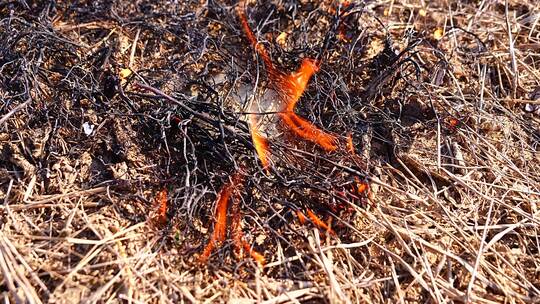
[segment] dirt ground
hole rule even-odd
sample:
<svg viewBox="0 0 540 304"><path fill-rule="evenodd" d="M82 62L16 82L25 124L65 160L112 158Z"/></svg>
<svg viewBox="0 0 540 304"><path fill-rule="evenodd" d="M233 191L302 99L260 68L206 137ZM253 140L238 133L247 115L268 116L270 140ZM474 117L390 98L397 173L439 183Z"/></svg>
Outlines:
<svg viewBox="0 0 540 304"><path fill-rule="evenodd" d="M246 1L148 1L144 0L44 1L0 1L0 299L5 303L196 303L200 302L263 303L540 303L540 6L535 0L513 1ZM256 53L238 16L241 9L258 42L257 48L265 48L279 73L297 77L308 58L319 64L295 107L295 124L311 124L316 131L291 128L274 107L282 89L260 52ZM271 165L265 169L250 117L261 117ZM333 139L331 150L307 136L326 134ZM228 192L229 198L225 218L217 206ZM254 114L249 100L256 100L266 108Z"/></svg>

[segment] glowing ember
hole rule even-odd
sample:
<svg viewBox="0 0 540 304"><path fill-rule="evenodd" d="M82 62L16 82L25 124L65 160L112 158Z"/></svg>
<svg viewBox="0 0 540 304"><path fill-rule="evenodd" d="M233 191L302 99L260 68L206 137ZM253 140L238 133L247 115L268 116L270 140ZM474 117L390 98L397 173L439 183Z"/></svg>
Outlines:
<svg viewBox="0 0 540 304"><path fill-rule="evenodd" d="M250 114L250 129L252 140L256 150L258 156L265 170L268 170L269 166L269 151L267 139L261 135L259 130L257 118L255 114Z"/></svg>
<svg viewBox="0 0 540 304"><path fill-rule="evenodd" d="M322 229L334 235L335 235L335 232L321 219L312 211L309 209L307 209L307 214L309 218L313 223L315 225L321 229Z"/></svg>
<svg viewBox="0 0 540 304"><path fill-rule="evenodd" d="M155 218L154 216L153 222L158 226L162 226L166 224L167 222L167 189L165 188L158 192L158 193L155 198L154 204L157 208L157 212Z"/></svg>
<svg viewBox="0 0 540 304"><path fill-rule="evenodd" d="M298 101L305 90L310 79L313 74L318 71L319 67L316 61L311 59L304 59L300 68L298 71L284 78L280 78L282 85L280 87L286 95L285 106L285 112L280 113L284 123L297 135L303 138L313 142L319 145L327 151L333 151L337 149L337 139L332 135L321 130L306 120L294 113L294 109Z"/></svg>
<svg viewBox="0 0 540 304"><path fill-rule="evenodd" d="M199 259L200 263L206 263L212 252L216 247L220 246L226 237L227 221L227 211L230 197L236 186L240 181L241 176L238 174L236 174L230 183L224 185L219 194L216 206L216 220L213 232L209 242L203 251Z"/></svg>
<svg viewBox="0 0 540 304"><path fill-rule="evenodd" d="M358 177L355 176L354 178L356 185L356 189L353 189L353 192L355 192L359 194L365 193L369 191L369 184L366 182L361 181ZM348 132L347 139L347 150L350 152L353 159L358 159L354 146L352 134Z"/></svg>
<svg viewBox="0 0 540 304"><path fill-rule="evenodd" d="M303 225L305 225L306 219L305 215L299 210L296 210L296 214L300 223Z"/></svg>
<svg viewBox="0 0 540 304"><path fill-rule="evenodd" d="M307 216L314 225L320 229L326 231L331 234L335 236L335 232L321 219L311 210L307 208ZM306 216L302 211L298 210L296 210L296 214L300 222L303 226L306 222Z"/></svg>
<svg viewBox="0 0 540 304"><path fill-rule="evenodd" d="M347 16L348 15L342 15L338 29L338 31L337 38L342 41L345 42L351 42L351 37L348 37L345 25L344 23ZM339 1L338 3L343 9L347 9L352 3L349 1Z"/></svg>
<svg viewBox="0 0 540 304"><path fill-rule="evenodd" d="M349 132L347 136L347 149L351 154L355 155L356 153L354 148L353 137L352 139L352 134Z"/></svg>
<svg viewBox="0 0 540 304"><path fill-rule="evenodd" d="M294 113L282 113L280 114L285 124L289 126L292 131L297 135L303 138L311 141L319 145L323 148L328 151L333 151L337 149L336 141L337 142L335 137L319 129L304 119L300 117Z"/></svg>
<svg viewBox="0 0 540 304"><path fill-rule="evenodd" d="M263 60L272 89L277 95L277 102L278 116L287 128L298 137L316 144L327 151L334 151L338 149L338 139L335 135L325 132L310 122L295 113L295 107L305 91L312 76L319 71L320 63L316 60L307 58L303 59L301 65L297 71L289 74L284 73L276 68L263 44L260 44L249 26L245 12L245 2L241 0L236 9L245 35L256 52ZM214 248L225 239L226 229L226 217L229 197L234 187L234 183L224 186L220 193L217 205L217 215L215 227L210 241L201 256L200 261L206 261ZM265 129L260 127L262 119L256 114L249 114L250 132L255 149L263 167L268 170L270 163L270 156L268 139L262 135ZM235 248L241 255L248 251L252 258L262 267L265 262L264 256L253 250L250 245L245 239L240 226L240 213L237 205L233 205L232 235ZM314 226L331 234L336 235L332 228L320 218L311 209L306 209L304 214L300 209L295 211L300 223L304 224L309 220ZM368 184L355 177L353 191L359 194L369 192ZM346 145L347 150L351 155L353 160L358 160L355 150L352 135L348 133ZM347 7L351 3L347 1L342 1L341 5ZM256 112L260 113L260 109L251 109L252 113Z"/></svg>
<svg viewBox="0 0 540 304"><path fill-rule="evenodd" d="M233 193L242 180L242 176L237 172L230 183L224 185L219 194L216 206L216 220L213 232L209 242L198 259L202 263L206 263L208 260L213 250L220 245L226 239L227 227L227 211L229 206L229 202ZM233 239L236 249L241 252L249 252L252 258L257 262L259 266L263 267L265 263L265 259L263 255L252 249L249 243L245 241L244 236L241 230L240 221L240 213L236 204L233 208L233 217L231 226L233 237Z"/></svg>
<svg viewBox="0 0 540 304"><path fill-rule="evenodd" d="M319 70L318 64L316 60L310 59L308 58L303 60L301 65L298 71L288 76L284 79L280 79L284 87L284 91L287 95L286 106L286 111L294 111L296 104L301 96L305 90L309 81L313 74Z"/></svg>
<svg viewBox="0 0 540 304"><path fill-rule="evenodd" d="M265 265L266 262L264 256L251 248L250 244L245 240L240 224L240 213L236 207L235 212L233 218L232 227L234 244L236 249L243 258L243 252L249 252L250 256L254 259L261 268Z"/></svg>
<svg viewBox="0 0 540 304"><path fill-rule="evenodd" d="M247 21L247 18L245 14L244 9L245 4L244 1L240 1L237 7L237 13L239 17L242 24L243 29L247 37L251 44L257 52L262 58L266 66L267 71L269 74L278 73L274 68L271 60L263 44L259 44Z"/></svg>
<svg viewBox="0 0 540 304"><path fill-rule="evenodd" d="M369 186L368 183L360 181L361 180L357 177L355 177L355 181L357 186L357 190L358 194L360 194L364 193L369 190Z"/></svg>
<svg viewBox="0 0 540 304"><path fill-rule="evenodd" d="M296 105L305 90L310 79L314 73L318 71L319 67L319 63L315 60L311 59L304 59L299 70L289 75L283 73L275 68L264 46L258 42L248 23L244 10L244 3L242 0L237 7L237 12L244 31L250 43L263 60L265 64L270 80L276 91L280 92L280 109L281 111L280 116L285 124L293 133L302 138L317 144L327 151L333 151L337 149L336 141L336 137L321 130L311 123L297 115L294 111ZM267 168L269 151L266 139L260 135L255 123L251 122L251 133L254 144L262 164Z"/></svg>
<svg viewBox="0 0 540 304"><path fill-rule="evenodd" d="M252 258L257 262L260 267L264 267L266 261L263 255L251 248L251 246L242 238L241 240L245 251L249 252Z"/></svg>

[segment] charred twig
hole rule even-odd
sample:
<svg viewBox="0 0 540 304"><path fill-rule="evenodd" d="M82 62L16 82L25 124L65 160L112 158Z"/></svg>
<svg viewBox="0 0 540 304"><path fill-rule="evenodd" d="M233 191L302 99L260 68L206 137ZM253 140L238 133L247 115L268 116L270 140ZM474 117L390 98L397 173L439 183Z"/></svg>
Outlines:
<svg viewBox="0 0 540 304"><path fill-rule="evenodd" d="M194 110L180 101L158 89L151 86L137 82L133 85L152 92L159 96L164 98L178 105L189 113L198 118L218 128L222 127L226 130L231 134L235 136L239 135L242 140L249 143L244 137L248 135L244 131L232 126L224 126L218 121L213 118L209 115L205 113L201 113Z"/></svg>
<svg viewBox="0 0 540 304"><path fill-rule="evenodd" d="M32 99L30 98L29 97L26 101L18 105L6 114L1 118L0 119L0 126L1 126L13 115L17 112L25 107L30 103Z"/></svg>

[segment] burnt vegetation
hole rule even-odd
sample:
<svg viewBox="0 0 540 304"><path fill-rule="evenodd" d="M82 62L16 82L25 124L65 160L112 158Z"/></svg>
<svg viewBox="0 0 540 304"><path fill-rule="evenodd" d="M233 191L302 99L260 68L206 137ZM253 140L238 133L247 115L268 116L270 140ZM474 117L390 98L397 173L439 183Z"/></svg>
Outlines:
<svg viewBox="0 0 540 304"><path fill-rule="evenodd" d="M458 302L495 303L510 299L518 303L535 303L540 297L539 265L540 139L540 11L533 1L451 3L440 1L395 3L376 1L270 1L239 3L228 1L97 1L0 1L0 226L0 298L10 301L65 302L124 300L167 302L212 300L366 302ZM314 70L289 116L274 107L287 81L279 82L260 49L264 49L281 78L300 74L310 59ZM253 43L242 24L239 8L257 41ZM254 135L260 135L265 145L262 151ZM322 145L324 135L332 148Z"/></svg>

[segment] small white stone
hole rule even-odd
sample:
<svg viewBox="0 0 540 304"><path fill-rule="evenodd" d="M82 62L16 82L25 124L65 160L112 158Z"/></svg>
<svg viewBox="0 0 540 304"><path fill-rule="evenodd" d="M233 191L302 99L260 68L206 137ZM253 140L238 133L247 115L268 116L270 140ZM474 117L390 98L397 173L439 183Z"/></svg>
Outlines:
<svg viewBox="0 0 540 304"><path fill-rule="evenodd" d="M88 136L90 136L92 133L94 129L94 125L91 124L87 122L85 122L83 123L83 127L84 133Z"/></svg>

